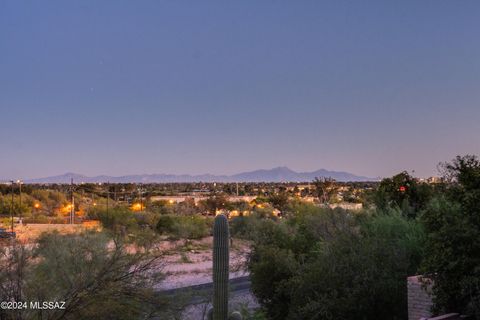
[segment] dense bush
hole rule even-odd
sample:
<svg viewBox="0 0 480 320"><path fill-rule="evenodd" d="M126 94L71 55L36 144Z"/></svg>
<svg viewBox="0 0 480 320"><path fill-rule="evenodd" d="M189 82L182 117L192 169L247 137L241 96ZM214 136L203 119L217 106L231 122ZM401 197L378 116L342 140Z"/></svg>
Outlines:
<svg viewBox="0 0 480 320"><path fill-rule="evenodd" d="M125 229L133 229L139 227L134 213L127 208L123 207L116 207L108 210L104 209L98 209L89 213L89 218L94 219L98 219L102 224L105 228L112 229L124 228Z"/></svg>
<svg viewBox="0 0 480 320"><path fill-rule="evenodd" d="M262 230L261 226L267 224L280 220L272 214L272 208L263 207L262 209L257 207L252 211L250 215L246 216L241 216L233 217L230 221L230 232L233 237L250 240L256 239L257 235L257 231Z"/></svg>
<svg viewBox="0 0 480 320"><path fill-rule="evenodd" d="M174 212L174 205L170 204L169 203L169 202L165 200L161 200L159 201L147 202L147 204L146 209L150 212L157 214L165 215L168 214L173 214Z"/></svg>
<svg viewBox="0 0 480 320"><path fill-rule="evenodd" d="M40 214L31 217L25 218L23 219L23 223L26 224L30 223L35 224L44 224L48 223L57 224L65 223L66 219L63 217L48 217L45 215Z"/></svg>
<svg viewBox="0 0 480 320"><path fill-rule="evenodd" d="M175 220L176 222L175 216L171 215L161 215L158 220L156 230L161 234L171 233L174 228Z"/></svg>
<svg viewBox="0 0 480 320"><path fill-rule="evenodd" d="M390 212L369 216L358 217L342 210L312 209L300 213L296 216L279 223L267 222L258 224L249 264L253 290L270 319L406 319L407 308L406 277L416 272L421 260L424 235L423 230L417 222L405 218L398 212Z"/></svg>
<svg viewBox="0 0 480 320"><path fill-rule="evenodd" d="M212 219L201 216L189 216L167 215L161 215L158 219L157 226L157 230L160 234L164 234L168 235L172 238L177 239L199 239L211 234Z"/></svg>
<svg viewBox="0 0 480 320"><path fill-rule="evenodd" d="M24 194L22 197L22 201L20 203L20 198L17 194L13 198L13 203L11 198L9 194L2 196L0 193L0 215L4 215L6 216L11 215L12 206L13 204L13 211L15 216L21 215L25 217L30 215L32 210L31 208L32 198L29 196Z"/></svg>
<svg viewBox="0 0 480 320"><path fill-rule="evenodd" d="M248 239L250 235L250 230L252 230L254 221L253 221L252 217L248 217L240 216L239 217L235 217L230 220L230 232L232 236L239 238Z"/></svg>

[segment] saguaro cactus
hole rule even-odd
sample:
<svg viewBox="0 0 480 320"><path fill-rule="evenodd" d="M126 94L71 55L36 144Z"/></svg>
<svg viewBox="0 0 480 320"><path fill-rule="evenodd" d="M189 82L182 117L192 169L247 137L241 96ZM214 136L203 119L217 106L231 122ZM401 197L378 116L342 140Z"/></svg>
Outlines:
<svg viewBox="0 0 480 320"><path fill-rule="evenodd" d="M228 320L228 296L229 290L228 286L229 280L229 231L227 218L223 215L219 215L215 217L213 233L213 282L214 286L213 309L213 320Z"/></svg>

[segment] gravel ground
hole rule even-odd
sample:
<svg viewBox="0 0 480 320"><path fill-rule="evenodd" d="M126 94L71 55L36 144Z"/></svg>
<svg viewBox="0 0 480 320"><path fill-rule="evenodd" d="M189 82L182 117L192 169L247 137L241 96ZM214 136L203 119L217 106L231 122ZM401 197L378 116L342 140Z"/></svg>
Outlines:
<svg viewBox="0 0 480 320"><path fill-rule="evenodd" d="M167 276L165 280L156 288L161 289L170 289L200 284L212 282L212 238L210 237L201 240L192 242L190 247L197 247L201 248L187 251L181 249L185 246L180 245L175 249L171 249L174 253L167 256L164 260L165 265L163 269ZM232 248L230 256L230 278L234 278L242 276L248 275L244 268L245 259L248 252L248 243L238 241Z"/></svg>
<svg viewBox="0 0 480 320"><path fill-rule="evenodd" d="M242 311L255 309L259 307L259 305L254 296L249 292L244 292L230 297L230 309L242 312ZM182 320L204 320L205 318L204 316L209 309L211 308L211 304L201 304L189 306L182 315Z"/></svg>

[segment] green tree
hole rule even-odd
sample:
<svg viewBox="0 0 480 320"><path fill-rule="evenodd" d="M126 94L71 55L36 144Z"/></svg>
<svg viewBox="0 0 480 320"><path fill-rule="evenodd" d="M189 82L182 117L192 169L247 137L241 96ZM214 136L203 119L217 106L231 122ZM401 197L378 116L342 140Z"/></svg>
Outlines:
<svg viewBox="0 0 480 320"><path fill-rule="evenodd" d="M435 310L440 313L460 312L472 315L480 320L480 180L480 162L476 156L458 156L450 163L442 164L445 179L450 182L446 192L432 201L421 217L428 234L424 269L434 280L434 296Z"/></svg>
<svg viewBox="0 0 480 320"><path fill-rule="evenodd" d="M268 196L268 202L275 208L281 211L285 211L287 207L289 202L289 198L287 193L285 192L277 192L279 193L274 193Z"/></svg>
<svg viewBox="0 0 480 320"><path fill-rule="evenodd" d="M218 210L225 208L228 202L227 197L223 194L216 194L210 196L206 199L199 202L199 204L200 208L209 213L213 215L217 212L215 211Z"/></svg>
<svg viewBox="0 0 480 320"><path fill-rule="evenodd" d="M338 191L339 186L333 178L327 178L323 177L325 178L315 178L314 182L313 182L316 188L316 193L320 203L324 204L328 204L334 195L336 195Z"/></svg>
<svg viewBox="0 0 480 320"><path fill-rule="evenodd" d="M432 186L423 183L419 184L416 179L405 171L404 171L390 178L383 179L374 194L374 202L377 207L382 210L391 207L396 207L401 208L403 213L410 217L415 217L419 211L425 208L425 207L430 200L433 194Z"/></svg>
<svg viewBox="0 0 480 320"><path fill-rule="evenodd" d="M43 190L37 189L32 191L31 196L37 201L41 203L41 210L40 210L42 214L46 214L50 216L55 216L56 212L60 208L66 203L67 203L67 199L64 193L56 191L50 190Z"/></svg>
<svg viewBox="0 0 480 320"><path fill-rule="evenodd" d="M20 203L20 195L13 195L13 202L12 201L12 196L10 195L0 196L0 214L3 214L5 216L10 216L12 208L12 203L13 205L13 212L14 216L18 216L21 214L23 217L31 215L33 205L31 197L25 194L23 194Z"/></svg>

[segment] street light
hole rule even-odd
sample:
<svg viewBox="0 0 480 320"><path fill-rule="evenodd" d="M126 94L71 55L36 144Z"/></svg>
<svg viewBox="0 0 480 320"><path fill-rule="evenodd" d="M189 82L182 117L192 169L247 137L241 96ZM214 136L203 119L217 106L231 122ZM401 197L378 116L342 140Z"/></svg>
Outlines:
<svg viewBox="0 0 480 320"><path fill-rule="evenodd" d="M34 209L35 216L39 215L38 214L38 210L40 209L41 205L39 203L35 203L34 206L35 211Z"/></svg>
<svg viewBox="0 0 480 320"><path fill-rule="evenodd" d="M132 206L132 210L135 211L142 211L143 207L141 203L134 203Z"/></svg>

